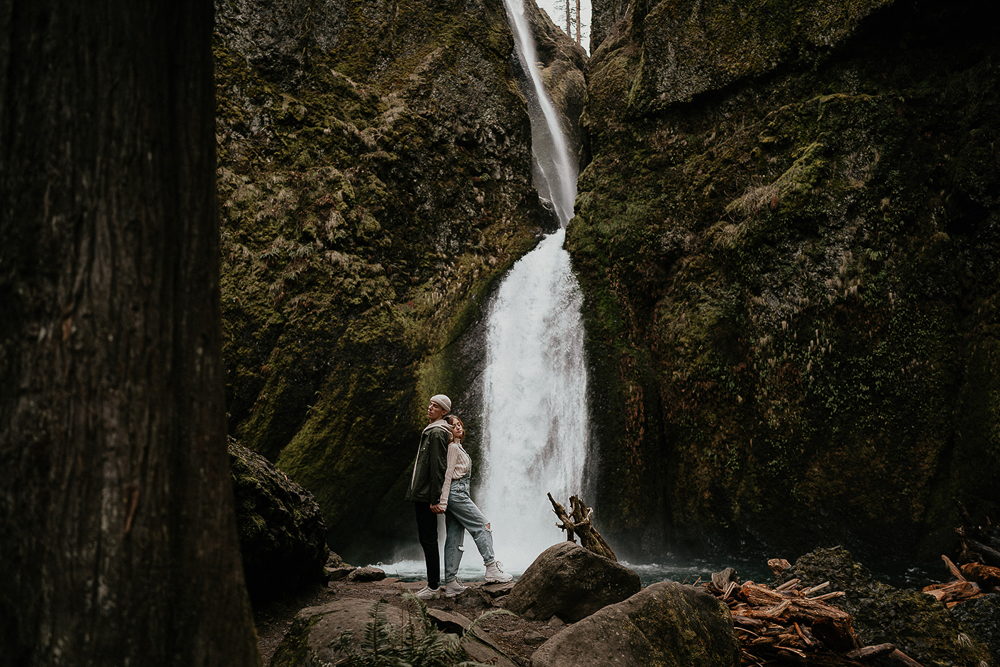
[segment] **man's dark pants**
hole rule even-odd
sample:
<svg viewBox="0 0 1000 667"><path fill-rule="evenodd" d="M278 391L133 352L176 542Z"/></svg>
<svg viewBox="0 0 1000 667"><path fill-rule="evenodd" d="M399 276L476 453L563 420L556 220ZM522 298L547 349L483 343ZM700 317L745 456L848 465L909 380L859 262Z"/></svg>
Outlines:
<svg viewBox="0 0 1000 667"><path fill-rule="evenodd" d="M437 515L432 512L428 502L418 502L413 504L415 508L419 541L424 553L426 565L428 586L434 590L440 586L440 565L437 536L438 529Z"/></svg>

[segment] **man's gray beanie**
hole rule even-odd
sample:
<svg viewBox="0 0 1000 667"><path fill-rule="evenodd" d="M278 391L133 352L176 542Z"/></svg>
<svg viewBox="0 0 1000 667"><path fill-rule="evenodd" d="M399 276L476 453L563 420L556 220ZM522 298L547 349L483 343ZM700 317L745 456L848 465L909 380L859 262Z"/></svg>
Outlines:
<svg viewBox="0 0 1000 667"><path fill-rule="evenodd" d="M443 394L439 394L431 397L430 401L437 404L441 407L445 409L446 413L451 411L451 401L449 397Z"/></svg>

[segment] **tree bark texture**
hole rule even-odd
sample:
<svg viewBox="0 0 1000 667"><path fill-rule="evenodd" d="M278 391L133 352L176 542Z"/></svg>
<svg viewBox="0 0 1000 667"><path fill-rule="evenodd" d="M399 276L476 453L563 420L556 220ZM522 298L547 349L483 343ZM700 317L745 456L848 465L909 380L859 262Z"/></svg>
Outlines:
<svg viewBox="0 0 1000 667"><path fill-rule="evenodd" d="M215 166L212 3L189 0L0 0L0 447L0 665L254 665L260 662L238 551L227 455L221 354Z"/></svg>

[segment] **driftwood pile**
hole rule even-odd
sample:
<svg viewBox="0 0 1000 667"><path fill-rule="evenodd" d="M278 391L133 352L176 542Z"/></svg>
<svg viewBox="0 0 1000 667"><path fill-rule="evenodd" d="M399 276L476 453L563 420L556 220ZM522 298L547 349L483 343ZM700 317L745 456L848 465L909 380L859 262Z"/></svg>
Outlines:
<svg viewBox="0 0 1000 667"><path fill-rule="evenodd" d="M764 665L801 664L836 667L858 667L875 656L886 656L910 667L920 667L920 663L910 658L890 644L859 647L849 613L827 602L846 594L842 591L829 591L829 581L805 589L796 578L774 588L753 582L737 583L734 569L728 568L712 575L712 581L704 584L706 589L729 606L741 647L743 665ZM768 564L776 575L791 567L787 560L771 559Z"/></svg>
<svg viewBox="0 0 1000 667"><path fill-rule="evenodd" d="M933 584L922 589L924 593L930 594L951 608L967 600L992 592L1000 593L1000 530L987 521L985 525L960 527L955 530L960 539L960 548L956 559L959 565L943 554L942 559L952 576L954 581L942 584Z"/></svg>

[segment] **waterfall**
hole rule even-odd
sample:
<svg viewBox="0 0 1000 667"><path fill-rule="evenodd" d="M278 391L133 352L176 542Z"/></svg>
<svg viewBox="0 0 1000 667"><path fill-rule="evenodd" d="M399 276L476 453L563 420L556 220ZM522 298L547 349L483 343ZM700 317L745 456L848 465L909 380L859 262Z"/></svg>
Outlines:
<svg viewBox="0 0 1000 667"><path fill-rule="evenodd" d="M488 316L483 425L484 469L477 474L480 484L476 497L493 529L497 556L511 572L521 573L541 551L566 538L557 528L546 491L565 505L570 494L580 493L588 435L586 393L587 382L583 351L584 335L580 311L583 297L571 269L569 253L564 248L565 227L572 217L576 188L576 170L555 109L544 88L536 66L533 36L524 14L522 0L504 0L520 57L533 89L529 99L538 194L552 201L562 227L514 265L495 294Z"/></svg>
<svg viewBox="0 0 1000 667"><path fill-rule="evenodd" d="M532 130L532 149L534 157L535 183L541 197L550 200L554 206L561 226L565 227L572 217L576 191L577 168L576 161L571 159L558 114L543 84L536 62L536 51L532 31L524 11L523 0L504 0L510 25L514 36L517 55L523 70L528 77L531 85L525 92L527 98Z"/></svg>

